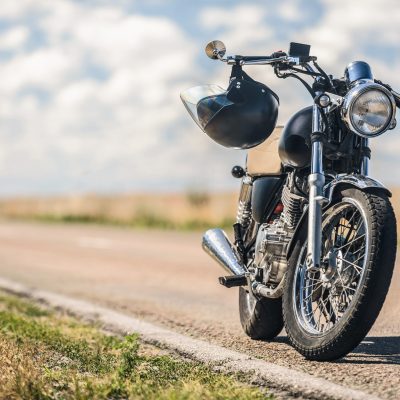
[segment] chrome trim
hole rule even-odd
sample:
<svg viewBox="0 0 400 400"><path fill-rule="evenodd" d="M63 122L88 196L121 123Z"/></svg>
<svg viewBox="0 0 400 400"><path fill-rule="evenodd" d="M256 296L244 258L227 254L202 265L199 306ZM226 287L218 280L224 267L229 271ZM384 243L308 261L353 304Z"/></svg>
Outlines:
<svg viewBox="0 0 400 400"><path fill-rule="evenodd" d="M369 161L370 161L368 157L366 156L364 156L362 161L361 170L361 174L365 176L368 176L369 172Z"/></svg>
<svg viewBox="0 0 400 400"><path fill-rule="evenodd" d="M225 44L221 41L218 40L214 40L206 44L205 51L206 55L211 59L218 59L223 60L223 58L226 52L226 48Z"/></svg>
<svg viewBox="0 0 400 400"><path fill-rule="evenodd" d="M285 274L278 285L274 288L271 288L263 284L256 281L252 281L251 287L253 294L264 297L269 298L280 298L283 294L284 287L285 283L286 273Z"/></svg>
<svg viewBox="0 0 400 400"><path fill-rule="evenodd" d="M366 138L376 137L382 134L389 129L393 124L395 119L396 113L396 105L394 97L392 93L387 89L381 85L377 84L370 80L360 80L354 85L344 97L341 111L341 115L343 120L351 131L360 136ZM359 132L352 122L350 113L351 107L355 100L362 94L372 89L377 90L383 92L389 99L391 103L392 107L392 114L390 119L383 129L382 129L376 133L369 135Z"/></svg>
<svg viewBox="0 0 400 400"><path fill-rule="evenodd" d="M242 264L238 255L237 254L235 249L223 230L216 228L206 231L204 235L203 234L202 246L206 253L208 254L224 268L228 272L233 275L240 275L245 274L246 270Z"/></svg>

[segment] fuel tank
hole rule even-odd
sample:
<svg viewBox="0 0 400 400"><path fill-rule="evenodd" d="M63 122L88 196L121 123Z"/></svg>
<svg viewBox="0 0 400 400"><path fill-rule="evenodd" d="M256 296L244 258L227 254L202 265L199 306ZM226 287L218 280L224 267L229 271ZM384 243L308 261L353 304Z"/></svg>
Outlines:
<svg viewBox="0 0 400 400"><path fill-rule="evenodd" d="M279 157L284 165L300 169L309 166L311 161L311 143L312 121L312 105L299 111L293 115L285 126L279 140L278 149Z"/></svg>

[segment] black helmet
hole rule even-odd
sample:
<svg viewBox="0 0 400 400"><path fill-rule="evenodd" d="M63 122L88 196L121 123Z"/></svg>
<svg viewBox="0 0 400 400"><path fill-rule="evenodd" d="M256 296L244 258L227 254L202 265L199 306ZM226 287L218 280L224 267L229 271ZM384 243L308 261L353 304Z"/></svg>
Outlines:
<svg viewBox="0 0 400 400"><path fill-rule="evenodd" d="M275 128L278 114L279 98L273 91L263 84L255 81L242 71L239 66L234 66L229 87L225 90L215 85L209 85L192 88L181 94L181 98L192 117L204 132L217 143L226 147L234 148L247 149L255 146L266 140Z"/></svg>

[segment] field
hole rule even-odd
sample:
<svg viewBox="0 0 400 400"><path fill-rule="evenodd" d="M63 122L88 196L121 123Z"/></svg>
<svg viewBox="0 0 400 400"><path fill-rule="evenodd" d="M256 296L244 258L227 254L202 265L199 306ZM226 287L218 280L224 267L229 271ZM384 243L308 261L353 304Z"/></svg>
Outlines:
<svg viewBox="0 0 400 400"><path fill-rule="evenodd" d="M93 195L40 198L13 198L0 200L0 217L16 219L30 219L48 221L108 223L126 225L137 227L148 227L172 229L200 229L216 225L227 227L233 224L236 214L237 193L224 193L214 194L190 192L185 194L142 194L107 196Z"/></svg>
<svg viewBox="0 0 400 400"><path fill-rule="evenodd" d="M150 228L181 229L185 230L202 229L213 226L230 227L235 219L238 193L205 193L189 192L174 194L140 194L104 196L98 195L80 195L58 197L36 198L10 198L0 200L0 217L15 219L27 219L44 221L101 223ZM400 222L400 188L392 188L393 195L392 202L398 219Z"/></svg>
<svg viewBox="0 0 400 400"><path fill-rule="evenodd" d="M142 344L139 337L134 334L123 337L116 337L101 331L97 327L84 323L69 316L59 314L37 306L31 302L0 292L0 397L4 399L35 399L40 400L63 399L162 399L166 400L227 399L273 399L263 390L243 384L234 378L213 372L205 366L198 363L182 360L156 347Z"/></svg>

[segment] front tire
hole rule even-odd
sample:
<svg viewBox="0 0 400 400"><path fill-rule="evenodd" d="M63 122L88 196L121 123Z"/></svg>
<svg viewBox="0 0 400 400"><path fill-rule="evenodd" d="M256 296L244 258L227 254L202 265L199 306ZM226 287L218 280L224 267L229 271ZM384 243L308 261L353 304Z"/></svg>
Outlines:
<svg viewBox="0 0 400 400"><path fill-rule="evenodd" d="M379 314L389 288L395 261L397 243L395 215L387 195L366 193L356 189L347 189L342 191L339 200L324 213L323 232L323 252L326 262L319 272L308 272L305 266L307 231L303 229L290 258L283 300L284 323L290 341L294 348L309 360L326 361L333 360L343 357L357 346L368 333Z"/></svg>

